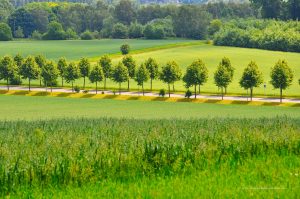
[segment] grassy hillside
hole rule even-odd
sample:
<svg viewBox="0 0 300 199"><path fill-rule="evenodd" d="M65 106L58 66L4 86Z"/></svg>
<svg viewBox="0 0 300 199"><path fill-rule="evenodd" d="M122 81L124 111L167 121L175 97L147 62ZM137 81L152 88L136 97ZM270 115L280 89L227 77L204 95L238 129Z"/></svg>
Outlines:
<svg viewBox="0 0 300 199"><path fill-rule="evenodd" d="M299 108L295 107L254 106L240 105L203 104L181 102L176 103L153 101L125 101L106 99L79 99L65 98L43 97L11 96L0 95L1 112L6 114L0 114L0 120L18 120L20 119L33 120L59 118L78 118L82 117L89 118L110 117L117 118L157 119L170 118L188 119L193 118L210 118L214 117L223 118L256 118L263 117L270 118L278 116L287 116L295 118L300 118L300 113Z"/></svg>

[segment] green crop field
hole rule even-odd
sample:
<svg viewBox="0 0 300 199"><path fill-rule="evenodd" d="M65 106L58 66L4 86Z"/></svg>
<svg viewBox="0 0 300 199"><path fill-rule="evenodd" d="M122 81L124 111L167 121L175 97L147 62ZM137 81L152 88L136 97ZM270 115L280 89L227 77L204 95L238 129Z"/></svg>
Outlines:
<svg viewBox="0 0 300 199"><path fill-rule="evenodd" d="M9 54L15 54L18 50L24 54L35 54L39 53L44 54L51 59L56 59L59 57L64 56L70 59L77 60L83 56L90 57L94 63L100 55L107 54L114 54L118 52L121 44L126 42L130 44L133 50L138 50L139 54L132 54L139 64L149 57L153 57L162 65L171 60L175 60L180 66L184 74L185 68L194 60L199 58L204 60L209 71L209 81L202 87L202 91L206 93L219 93L218 88L214 85L213 75L221 59L225 56L229 58L236 69L233 82L229 86L228 93L233 94L246 94L245 90L239 87L239 83L243 70L251 60L256 61L263 74L266 85L265 90L263 84L258 88L254 89L254 94L260 95L279 96L279 90L274 90L272 86L269 82L270 78L270 69L279 59L283 59L287 60L289 65L294 71L294 81L290 88L284 91L284 95L291 96L300 96L300 87L298 83L300 76L300 54L296 53L272 51L253 49L214 46L201 43L197 45L189 40L156 40L152 41L142 40L99 40L95 41L17 41L5 43L6 47L0 48L0 55ZM157 90L168 87L160 81L155 80L152 87ZM175 89L182 92L185 91L183 81L175 82ZM107 86L111 89L118 89L117 84L108 79ZM131 84L131 88L138 89L136 83L132 79ZM83 84L83 80L79 79L74 83L79 86ZM179 47L178 44L185 44L190 41L191 45ZM112 62L117 63L121 58L116 56ZM164 46L169 48L165 49L150 49L157 47L159 48ZM94 84L88 83L88 87L93 88ZM38 81L34 81L34 85L39 85ZM149 89L150 85L146 83L145 87ZM127 84L125 82L122 87L125 89ZM27 84L25 80L22 83ZM0 42L0 46L4 44Z"/></svg>
<svg viewBox="0 0 300 199"><path fill-rule="evenodd" d="M300 153L299 148L300 132L300 125L299 120L284 117L268 119L231 119L225 118L185 120L145 120L123 119L65 119L42 121L0 121L0 196L7 196L11 198L254 198L299 198L300 180Z"/></svg>
<svg viewBox="0 0 300 199"><path fill-rule="evenodd" d="M296 118L300 118L300 111L298 107L284 107L262 106L232 105L208 104L199 104L184 102L176 102L140 101L128 101L105 99L77 99L67 98L45 97L10 96L9 96L0 95L1 112L6 114L0 114L0 120L16 120L20 119L33 120L59 118L76 118L81 117L94 118L103 117L126 118L149 119L177 118L181 119L200 118L211 118L215 117L226 118L251 118L285 116Z"/></svg>

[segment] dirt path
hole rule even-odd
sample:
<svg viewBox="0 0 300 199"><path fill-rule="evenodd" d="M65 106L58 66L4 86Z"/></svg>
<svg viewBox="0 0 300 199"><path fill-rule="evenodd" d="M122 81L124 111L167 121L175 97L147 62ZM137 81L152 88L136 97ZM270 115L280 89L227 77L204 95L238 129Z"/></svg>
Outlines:
<svg viewBox="0 0 300 199"><path fill-rule="evenodd" d="M224 100L241 101L250 101L250 97L240 96L224 96ZM252 99L254 100L252 101L269 102L279 102L279 98L262 98L256 97ZM200 95L196 95L198 99L205 99L220 100L221 96ZM27 91L29 87L16 86L12 86L11 85L10 90L19 91ZM142 96L142 92L127 92L125 91L121 93L121 95L138 96ZM59 88L53 88L52 91L54 92L58 92L71 93L72 91L71 89ZM300 103L300 98L296 99L290 98L288 99L282 99L283 103ZM159 97L158 93L145 92L145 96ZM32 90L30 91L46 91L46 89L44 88L35 87L30 89ZM171 94L171 97L178 98L184 98L184 94ZM7 86L0 86L0 90L7 90ZM89 90L90 95L91 94L95 94L95 90ZM105 91L105 94L113 94L113 92L111 91ZM48 92L50 92L50 88L48 88ZM191 96L192 99L195 96ZM100 93L100 91L97 92Z"/></svg>

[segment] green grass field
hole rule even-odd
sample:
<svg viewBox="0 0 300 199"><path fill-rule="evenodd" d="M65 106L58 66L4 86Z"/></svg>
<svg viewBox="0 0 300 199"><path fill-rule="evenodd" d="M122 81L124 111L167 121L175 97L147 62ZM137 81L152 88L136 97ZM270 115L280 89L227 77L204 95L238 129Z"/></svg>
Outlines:
<svg viewBox="0 0 300 199"><path fill-rule="evenodd" d="M17 120L21 119L32 120L62 118L78 118L82 117L91 118L99 118L103 117L122 118L151 119L160 119L177 118L181 119L200 118L211 118L215 117L224 118L257 118L264 117L269 118L279 116L286 116L296 118L300 118L300 112L298 107L283 107L263 106L231 105L209 104L206 103L202 104L183 102L169 102L147 101L129 101L106 99L80 99L48 97L7 96L3 95L0 95L1 112L6 114L0 114L0 120Z"/></svg>
<svg viewBox="0 0 300 199"><path fill-rule="evenodd" d="M218 88L214 85L213 74L216 69L219 62L225 56L230 58L233 65L236 69L233 82L229 86L228 93L233 94L246 94L246 91L240 87L238 83L244 69L251 60L256 61L264 76L264 81L266 84L266 90L263 85L254 90L254 94L259 95L279 96L279 90L274 90L271 84L269 83L270 69L279 59L286 59L294 72L294 84L283 93L287 96L300 96L300 87L298 83L300 76L300 54L296 53L272 51L252 49L229 47L214 46L201 43L197 45L189 40L156 40L152 41L146 40L96 40L94 41L17 41L6 43L0 43L0 55L9 54L13 54L20 52L23 54L45 54L48 58L55 59L59 57L64 56L70 59L77 60L83 56L90 57L94 62L100 55L107 54L114 54L118 52L121 44L126 42L130 44L133 50L139 52L133 55L139 64L149 57L155 58L162 65L171 60L175 60L180 66L183 72L188 65L194 60L200 58L204 60L209 70L209 81L202 87L202 91L208 93L219 93ZM160 81L156 80L152 86L157 90L168 87ZM179 91L185 91L184 85L182 81L175 83L175 89ZM108 79L107 86L111 89L117 89L118 85ZM194 45L179 47L177 46L185 43L190 42ZM81 78L74 83L80 86L84 83ZM132 79L131 84L131 88L138 89L136 84ZM119 61L120 57L114 57L114 63ZM94 84L88 83L87 86L93 88ZM150 88L150 83L146 83L145 87ZM125 89L127 84L125 82L122 87ZM34 84L39 85L39 81L35 81ZM167 49L158 49L167 47ZM25 80L22 83L27 84Z"/></svg>

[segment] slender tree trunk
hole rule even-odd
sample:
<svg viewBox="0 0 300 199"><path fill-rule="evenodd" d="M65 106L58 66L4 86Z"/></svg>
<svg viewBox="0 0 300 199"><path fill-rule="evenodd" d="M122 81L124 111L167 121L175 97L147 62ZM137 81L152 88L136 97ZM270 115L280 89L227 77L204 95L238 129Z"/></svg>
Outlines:
<svg viewBox="0 0 300 199"><path fill-rule="evenodd" d="M195 87L194 85L195 89L195 91L194 96L196 100L197 96L196 98L197 94L196 89L197 85L195 83Z"/></svg>
<svg viewBox="0 0 300 199"><path fill-rule="evenodd" d="M45 80L45 87L47 93L47 82Z"/></svg>
<svg viewBox="0 0 300 199"><path fill-rule="evenodd" d="M198 88L199 92L199 96L200 95L201 87L200 83L199 85L199 90Z"/></svg>
<svg viewBox="0 0 300 199"><path fill-rule="evenodd" d="M252 102L253 94L253 88L250 88L250 99Z"/></svg>
<svg viewBox="0 0 300 199"><path fill-rule="evenodd" d="M63 84L64 80L62 76L62 78L62 86L63 88Z"/></svg>
<svg viewBox="0 0 300 199"><path fill-rule="evenodd" d="M221 89L221 94L222 92L221 96L222 94L222 101L224 96L223 91L223 86ZM226 87L225 88L226 90Z"/></svg>
<svg viewBox="0 0 300 199"><path fill-rule="evenodd" d="M280 103L282 103L282 87L280 87Z"/></svg>
<svg viewBox="0 0 300 199"><path fill-rule="evenodd" d="M175 86L173 82L173 92L175 92Z"/></svg>
<svg viewBox="0 0 300 199"><path fill-rule="evenodd" d="M104 77L104 92L106 89L106 77Z"/></svg>
<svg viewBox="0 0 300 199"><path fill-rule="evenodd" d="M85 90L85 75L84 78L83 90Z"/></svg>
<svg viewBox="0 0 300 199"><path fill-rule="evenodd" d="M144 87L142 82L142 87L143 95L144 97Z"/></svg>
<svg viewBox="0 0 300 199"><path fill-rule="evenodd" d="M96 82L96 95L97 93L97 80Z"/></svg>
<svg viewBox="0 0 300 199"><path fill-rule="evenodd" d="M29 92L31 89L30 81L31 82L30 78L29 77Z"/></svg>
<svg viewBox="0 0 300 199"><path fill-rule="evenodd" d="M168 82L168 86L169 96L170 99L170 84Z"/></svg>
<svg viewBox="0 0 300 199"><path fill-rule="evenodd" d="M72 94L74 91L73 83L74 83L72 80Z"/></svg>
<svg viewBox="0 0 300 199"><path fill-rule="evenodd" d="M150 82L151 86L150 90L152 91L152 83L153 79L151 78Z"/></svg>
<svg viewBox="0 0 300 199"><path fill-rule="evenodd" d="M7 78L7 89L9 92L9 78Z"/></svg>
<svg viewBox="0 0 300 199"><path fill-rule="evenodd" d="M128 92L130 89L130 81L129 83L130 80L128 78Z"/></svg>
<svg viewBox="0 0 300 199"><path fill-rule="evenodd" d="M119 83L119 95L121 95L121 83Z"/></svg>

